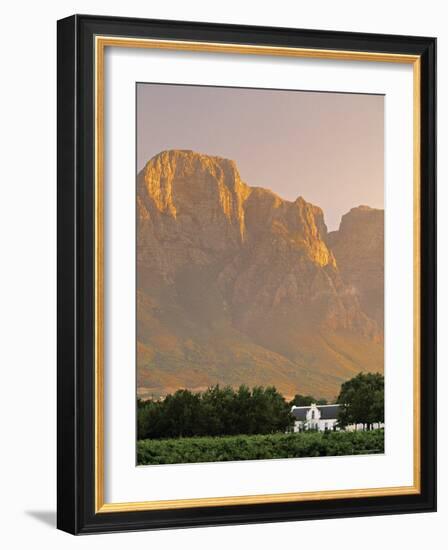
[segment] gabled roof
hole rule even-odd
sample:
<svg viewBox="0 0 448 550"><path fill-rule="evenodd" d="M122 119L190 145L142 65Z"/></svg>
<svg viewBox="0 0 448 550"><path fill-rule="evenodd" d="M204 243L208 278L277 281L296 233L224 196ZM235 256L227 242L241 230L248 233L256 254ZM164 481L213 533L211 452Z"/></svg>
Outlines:
<svg viewBox="0 0 448 550"><path fill-rule="evenodd" d="M321 405L317 406L321 414L320 420L324 420L337 419L339 411L341 405L337 404L335 405ZM301 421L305 421L307 413L311 408L311 406L302 406L293 408L291 412L295 419Z"/></svg>
<svg viewBox="0 0 448 550"><path fill-rule="evenodd" d="M332 405L320 406L316 407L320 410L321 414L321 419L325 420L328 419L337 419L341 405L337 404L336 405Z"/></svg>
<svg viewBox="0 0 448 550"><path fill-rule="evenodd" d="M305 407L296 407L291 411L293 416L298 420L306 420L306 414L310 408L311 407L307 406Z"/></svg>

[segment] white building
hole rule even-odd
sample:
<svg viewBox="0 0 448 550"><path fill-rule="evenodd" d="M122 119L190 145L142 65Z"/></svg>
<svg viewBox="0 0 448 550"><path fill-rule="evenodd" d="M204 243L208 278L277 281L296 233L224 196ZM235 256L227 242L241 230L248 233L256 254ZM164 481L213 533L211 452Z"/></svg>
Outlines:
<svg viewBox="0 0 448 550"><path fill-rule="evenodd" d="M295 432L310 430L314 430L323 431L340 429L337 425L339 411L341 404L327 405L318 405L313 403L309 406L293 406L291 412L295 419L293 430ZM345 427L345 431L364 430L365 426L362 424L353 424ZM374 429L384 428L384 423L378 424L376 423L371 426Z"/></svg>
<svg viewBox="0 0 448 550"><path fill-rule="evenodd" d="M291 412L295 419L293 430L295 432L310 430L320 430L318 431L332 430L336 428L337 421L340 405L317 405L313 403L309 406L293 406Z"/></svg>

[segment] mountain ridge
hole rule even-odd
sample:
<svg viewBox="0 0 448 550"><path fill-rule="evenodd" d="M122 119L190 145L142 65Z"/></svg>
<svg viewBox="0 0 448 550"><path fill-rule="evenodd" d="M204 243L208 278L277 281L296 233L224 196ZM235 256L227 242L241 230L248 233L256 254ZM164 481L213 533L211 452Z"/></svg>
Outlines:
<svg viewBox="0 0 448 550"><path fill-rule="evenodd" d="M324 397L334 397L341 382L362 370L383 371L382 327L378 321L368 315L360 304L360 291L340 271L333 245L340 255L348 235L327 231L322 210L299 196L295 201L286 201L271 190L250 186L242 181L234 161L183 150L173 150L160 153L148 161L137 177L137 289L138 387L140 396L163 395L180 387L199 390L216 383L226 384L275 385L286 395L309 392Z"/></svg>

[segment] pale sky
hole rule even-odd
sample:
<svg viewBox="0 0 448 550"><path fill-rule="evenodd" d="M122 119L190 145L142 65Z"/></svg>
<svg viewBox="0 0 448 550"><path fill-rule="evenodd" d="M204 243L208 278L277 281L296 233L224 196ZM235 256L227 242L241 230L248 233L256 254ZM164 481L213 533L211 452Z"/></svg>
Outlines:
<svg viewBox="0 0 448 550"><path fill-rule="evenodd" d="M337 229L342 215L355 206L364 204L377 208L384 208L384 95L329 93L138 83L137 88L137 171L141 170L148 160L164 149L190 149L201 153L229 158L236 162L242 179L250 186L269 188L285 199L293 201L299 196L323 209L327 226L331 230Z"/></svg>

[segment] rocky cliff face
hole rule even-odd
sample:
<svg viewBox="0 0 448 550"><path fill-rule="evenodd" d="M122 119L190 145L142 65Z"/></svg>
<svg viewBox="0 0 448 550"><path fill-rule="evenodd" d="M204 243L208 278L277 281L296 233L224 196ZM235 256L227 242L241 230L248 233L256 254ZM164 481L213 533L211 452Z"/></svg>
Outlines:
<svg viewBox="0 0 448 550"><path fill-rule="evenodd" d="M362 274L351 276L352 271L361 273L367 256L371 266L380 260L381 267L371 268L371 283L382 288L382 260L372 259L357 239L351 255L350 227L355 215L345 217L339 231L328 234L321 209L300 198L293 202L284 200L268 190L249 186L242 182L235 164L229 160L176 150L161 153L149 161L137 178L138 385L140 395L162 395L181 387L199 390L216 383L238 385L274 384L286 395L306 392L331 398L337 393L340 383L361 370L381 371L383 367L381 314L373 308L376 300L367 283L361 288ZM371 242L381 240L372 224L363 237Z"/></svg>
<svg viewBox="0 0 448 550"><path fill-rule="evenodd" d="M358 296L362 309L382 327L384 326L384 211L366 206L359 206L343 216L339 230L328 234L327 243L334 253L342 277L354 294Z"/></svg>

